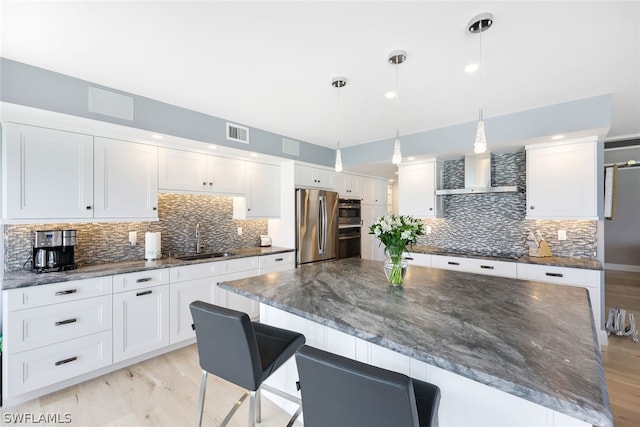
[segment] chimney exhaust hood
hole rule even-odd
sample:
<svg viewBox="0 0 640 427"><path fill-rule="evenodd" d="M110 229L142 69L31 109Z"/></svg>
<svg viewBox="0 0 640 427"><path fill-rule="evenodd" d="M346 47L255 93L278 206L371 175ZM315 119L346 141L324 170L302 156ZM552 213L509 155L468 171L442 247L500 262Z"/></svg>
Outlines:
<svg viewBox="0 0 640 427"><path fill-rule="evenodd" d="M486 153L470 154L465 155L465 188L459 189L436 190L436 195L468 194L483 193L494 193L517 192L519 191L517 186L491 186L491 153L485 152Z"/></svg>

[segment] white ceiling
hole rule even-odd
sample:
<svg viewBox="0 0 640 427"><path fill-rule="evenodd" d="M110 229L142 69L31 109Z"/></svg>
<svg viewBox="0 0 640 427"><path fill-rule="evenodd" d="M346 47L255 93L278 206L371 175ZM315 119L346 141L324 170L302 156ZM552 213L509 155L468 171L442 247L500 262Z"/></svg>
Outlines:
<svg viewBox="0 0 640 427"><path fill-rule="evenodd" d="M388 53L399 48L408 52L407 62L399 66L400 96L399 122L402 135L475 120L481 102L478 74L465 74L464 66L479 59L479 37L466 32L466 23L479 12L493 12L495 25L483 35L483 106L487 117L598 95L613 93L612 126L608 136L640 135L640 5L639 1L613 2L362 2L186 2L107 2L3 1L1 55L11 59L316 144L333 147L339 135L343 147L393 137L397 126L394 102L383 95L395 85L395 67L387 62ZM340 91L340 119L337 113L337 90L329 84L334 76L346 76L349 84Z"/></svg>

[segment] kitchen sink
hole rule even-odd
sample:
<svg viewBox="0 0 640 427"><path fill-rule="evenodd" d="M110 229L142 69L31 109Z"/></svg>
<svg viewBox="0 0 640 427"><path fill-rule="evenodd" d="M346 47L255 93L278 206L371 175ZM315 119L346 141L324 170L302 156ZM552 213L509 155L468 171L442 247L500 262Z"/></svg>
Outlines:
<svg viewBox="0 0 640 427"><path fill-rule="evenodd" d="M177 256L174 258L181 260L197 260L202 259L215 258L226 257L236 255L231 252L214 252L210 253L194 254Z"/></svg>

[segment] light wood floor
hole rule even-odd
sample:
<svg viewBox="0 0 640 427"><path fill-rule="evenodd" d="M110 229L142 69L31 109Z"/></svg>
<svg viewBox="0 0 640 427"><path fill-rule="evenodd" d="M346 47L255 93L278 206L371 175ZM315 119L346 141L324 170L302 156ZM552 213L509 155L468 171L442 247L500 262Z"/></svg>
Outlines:
<svg viewBox="0 0 640 427"><path fill-rule="evenodd" d="M640 343L635 343L628 337L621 337L610 335L607 346L602 353L603 362L615 427L640 427ZM617 306L635 314L636 318L636 326L640 328L640 273L634 272L606 271L605 276L605 301L606 309L604 315L608 315L609 309Z"/></svg>
<svg viewBox="0 0 640 427"><path fill-rule="evenodd" d="M196 417L195 411L199 389L200 371L196 346L190 346L185 348L144 362L5 410L0 410L1 423L6 423L5 414L31 413L36 415L58 413L62 419L65 413L70 414L72 423L59 426L194 426ZM640 344L633 343L629 337L609 336L609 345L602 354L612 410L616 427L640 427ZM640 323L640 273L606 271L606 311L616 305L635 313ZM239 388L215 377L209 376L203 426L217 426L242 392ZM263 399L263 427L285 426L289 416L267 400ZM228 425L235 427L247 425L248 405L247 400ZM36 426L45 425L41 422L30 424Z"/></svg>

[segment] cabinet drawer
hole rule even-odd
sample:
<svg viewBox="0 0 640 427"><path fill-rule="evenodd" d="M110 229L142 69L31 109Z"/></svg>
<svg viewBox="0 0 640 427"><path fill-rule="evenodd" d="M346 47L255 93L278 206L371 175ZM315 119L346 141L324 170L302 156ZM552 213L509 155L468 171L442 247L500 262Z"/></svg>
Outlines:
<svg viewBox="0 0 640 427"><path fill-rule="evenodd" d="M260 273L269 272L282 271L294 268L295 267L294 258L294 252L288 252L279 254L267 255L258 257L259 263Z"/></svg>
<svg viewBox="0 0 640 427"><path fill-rule="evenodd" d="M479 259L466 259L464 264L471 268L469 271L474 273L494 276L516 278L517 276L517 263L513 262L498 261Z"/></svg>
<svg viewBox="0 0 640 427"><path fill-rule="evenodd" d="M132 273L122 274L113 276L113 293L138 289L167 284L169 283L169 269L157 269L155 270L150 270Z"/></svg>
<svg viewBox="0 0 640 427"><path fill-rule="evenodd" d="M112 361L112 335L110 330L68 341L61 345L54 345L20 353L8 358L7 362L8 368L6 373L9 386L6 391L8 395L19 395L43 387L110 365Z"/></svg>
<svg viewBox="0 0 640 427"><path fill-rule="evenodd" d="M403 253L403 257L408 260L409 265L414 265L426 267L432 267L432 255L428 254L416 253L408 253Z"/></svg>
<svg viewBox="0 0 640 427"><path fill-rule="evenodd" d="M256 269L254 270L258 270L258 256L253 256L255 257L250 257L231 260L224 261L220 262L219 271L218 269L219 274L227 274ZM254 273L257 274L257 271Z"/></svg>
<svg viewBox="0 0 640 427"><path fill-rule="evenodd" d="M518 279L534 280L562 284L575 285L589 287L599 287L600 272L595 270L581 269L530 264L518 263L517 271Z"/></svg>
<svg viewBox="0 0 640 427"><path fill-rule="evenodd" d="M432 255L431 261L432 261L431 266L434 268L470 272L474 270L473 264L471 263L472 259L470 258L453 257L438 255Z"/></svg>
<svg viewBox="0 0 640 427"><path fill-rule="evenodd" d="M83 300L45 306L28 310L23 310L12 314L11 320L7 326L7 352L12 354L60 342L111 329L112 323L112 297L108 295Z"/></svg>
<svg viewBox="0 0 640 427"><path fill-rule="evenodd" d="M55 283L51 284L15 289L6 291L7 302L9 311L13 311L37 307L88 298L98 296L112 294L112 276L105 276L103 277Z"/></svg>
<svg viewBox="0 0 640 427"><path fill-rule="evenodd" d="M170 267L169 272L170 282L173 283L210 277L216 275L218 271L219 262L212 262L210 263L205 263L176 267Z"/></svg>

